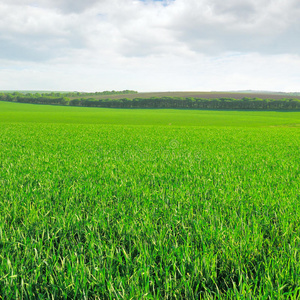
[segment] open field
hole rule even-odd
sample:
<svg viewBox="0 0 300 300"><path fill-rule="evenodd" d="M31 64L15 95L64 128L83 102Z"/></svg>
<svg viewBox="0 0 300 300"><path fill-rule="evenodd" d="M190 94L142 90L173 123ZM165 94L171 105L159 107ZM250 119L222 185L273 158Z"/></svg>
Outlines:
<svg viewBox="0 0 300 300"><path fill-rule="evenodd" d="M42 105L24 104L5 102L0 102L0 124L8 122L13 123L28 123L85 124L130 125L193 126L229 126L240 127L283 126L290 126L295 127L300 126L300 112L256 111L237 111L189 110L167 109L108 109L81 107L48 106Z"/></svg>
<svg viewBox="0 0 300 300"><path fill-rule="evenodd" d="M300 299L300 206L300 162L300 112L265 112L105 109L34 105L0 102L0 294L3 299L224 299Z"/></svg>

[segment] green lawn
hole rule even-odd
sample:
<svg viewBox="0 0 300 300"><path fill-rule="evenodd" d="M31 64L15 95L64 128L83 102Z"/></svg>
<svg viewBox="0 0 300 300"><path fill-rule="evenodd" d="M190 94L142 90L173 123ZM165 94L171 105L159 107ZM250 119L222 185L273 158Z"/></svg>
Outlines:
<svg viewBox="0 0 300 300"><path fill-rule="evenodd" d="M184 111L178 110L123 110L42 106L0 102L0 294L3 299L300 299L300 206L300 145L299 112Z"/></svg>

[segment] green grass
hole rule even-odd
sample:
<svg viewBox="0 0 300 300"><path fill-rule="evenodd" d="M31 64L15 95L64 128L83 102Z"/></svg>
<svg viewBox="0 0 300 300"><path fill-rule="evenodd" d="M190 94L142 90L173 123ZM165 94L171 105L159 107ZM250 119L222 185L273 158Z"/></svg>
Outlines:
<svg viewBox="0 0 300 300"><path fill-rule="evenodd" d="M162 110L120 110L55 107L0 103L0 295L6 299L300 299L300 282L299 237L300 231L299 184L300 130L292 124L299 124L299 113L190 111Z"/></svg>
<svg viewBox="0 0 300 300"><path fill-rule="evenodd" d="M0 102L0 123L7 122L14 123L18 122L27 123L76 124L139 125L186 126L219 126L250 127L275 126L300 126L300 112L244 111L220 111L161 109L112 109L80 107L49 106L45 105L24 104L5 102Z"/></svg>

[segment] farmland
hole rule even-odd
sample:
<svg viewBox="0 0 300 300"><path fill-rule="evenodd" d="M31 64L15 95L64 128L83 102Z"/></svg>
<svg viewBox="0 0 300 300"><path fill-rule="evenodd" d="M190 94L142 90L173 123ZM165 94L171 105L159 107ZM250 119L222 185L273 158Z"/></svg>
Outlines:
<svg viewBox="0 0 300 300"><path fill-rule="evenodd" d="M140 93L130 90L122 91L107 91L90 93L88 92L61 92L41 93L7 92L0 92L0 101L16 103L39 104L47 105L85 107L146 109L156 109L160 108L169 109L221 110L270 111L300 111L300 98L299 93L274 93L260 92L262 93L252 92L245 93L239 92L174 92L152 93Z"/></svg>
<svg viewBox="0 0 300 300"><path fill-rule="evenodd" d="M0 102L0 294L3 299L248 299L300 299L300 238L299 178L300 174L300 112L264 112L116 109L48 106Z"/></svg>
<svg viewBox="0 0 300 300"><path fill-rule="evenodd" d="M271 111L267 112L261 111L241 111L195 110L157 109L105 109L82 107L73 107L51 106L24 104L5 102L0 102L0 123L40 123L63 124L81 124L124 125L179 126L226 126L243 127L282 126L295 127L300 126L300 112L291 111L283 112Z"/></svg>
<svg viewBox="0 0 300 300"><path fill-rule="evenodd" d="M131 99L137 98L166 97L181 97L186 98L190 97L195 98L204 98L208 99L217 98L230 98L241 99L244 97L255 97L263 99L267 99L269 98L278 100L284 97L291 97L295 98L300 99L300 95L294 95L286 93L276 93L268 92L270 93L255 92L249 93L251 92L195 92L188 91L186 92L147 92L133 93L125 95L110 95L109 98L114 99L120 99L125 97ZM94 99L104 99L108 97L105 95L96 95ZM90 96L83 96L84 98L88 98ZM74 95L71 99L76 97Z"/></svg>

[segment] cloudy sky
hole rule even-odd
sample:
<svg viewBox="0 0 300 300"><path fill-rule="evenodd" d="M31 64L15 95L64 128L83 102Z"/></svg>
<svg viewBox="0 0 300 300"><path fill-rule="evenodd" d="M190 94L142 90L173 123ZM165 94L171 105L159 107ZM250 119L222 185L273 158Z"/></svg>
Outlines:
<svg viewBox="0 0 300 300"><path fill-rule="evenodd" d="M117 0L0 0L0 90L63 90L92 91L133 89L140 91L192 91L241 90L248 89L282 91L300 91L300 0L294 0Z"/></svg>

